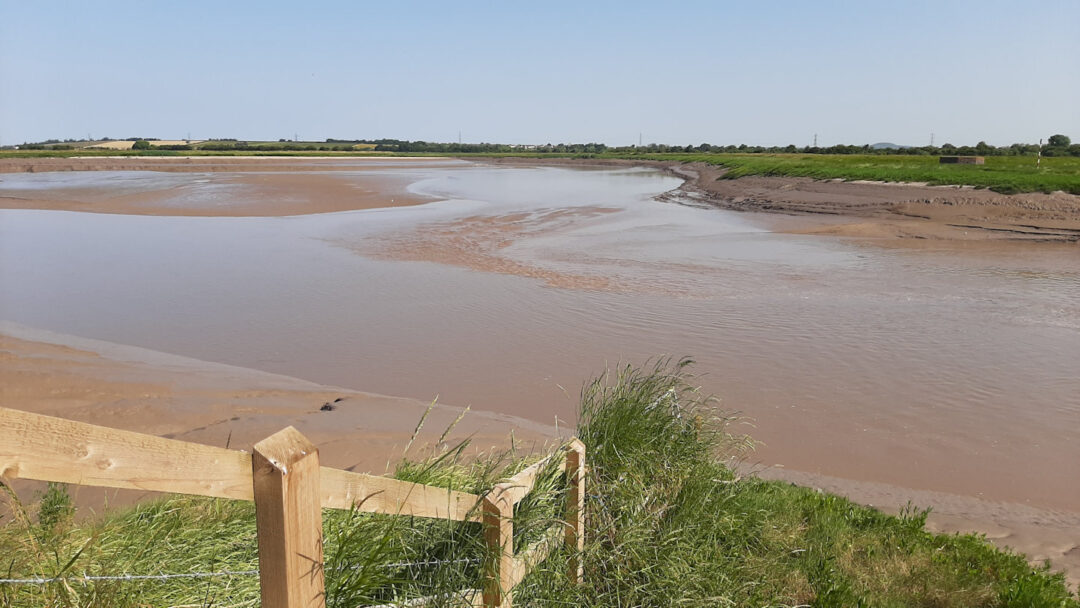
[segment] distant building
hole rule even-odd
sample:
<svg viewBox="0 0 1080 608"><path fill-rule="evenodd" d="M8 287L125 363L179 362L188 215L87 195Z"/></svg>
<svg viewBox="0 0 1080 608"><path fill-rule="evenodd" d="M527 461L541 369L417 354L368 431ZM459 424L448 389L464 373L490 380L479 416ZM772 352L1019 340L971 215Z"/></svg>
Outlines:
<svg viewBox="0 0 1080 608"><path fill-rule="evenodd" d="M985 165L985 157L981 156L941 156L939 159L939 164L966 164Z"/></svg>

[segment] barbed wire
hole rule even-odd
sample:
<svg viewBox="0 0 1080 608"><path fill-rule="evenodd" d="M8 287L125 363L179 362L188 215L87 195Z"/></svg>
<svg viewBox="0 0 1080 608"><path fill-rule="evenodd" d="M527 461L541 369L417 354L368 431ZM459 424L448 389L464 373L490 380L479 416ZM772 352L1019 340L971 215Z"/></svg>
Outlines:
<svg viewBox="0 0 1080 608"><path fill-rule="evenodd" d="M462 563L479 563L481 559L475 558L463 558L454 560L431 560L416 562L402 562L378 565L381 568L392 568L412 566L417 566L440 565ZM343 569L359 569L359 567L353 567L351 568L340 568Z"/></svg>
<svg viewBox="0 0 1080 608"><path fill-rule="evenodd" d="M470 602L470 606L474 597L481 592L475 589L461 590L443 593L436 595L407 599L394 604L383 604L367 607L368 608L408 608L416 606L423 606L435 601L442 599L457 598Z"/></svg>
<svg viewBox="0 0 1080 608"><path fill-rule="evenodd" d="M0 578L0 585L42 585L60 582L73 583L86 583L108 581L158 581L178 579L213 578L217 577L258 575L260 571L256 569L248 570L167 574L149 574L89 575L62 577ZM400 562L378 565L377 567L383 569L455 564L462 563L479 563L480 559L472 558L465 558L454 560L430 560L415 562ZM361 566L336 568L336 570L359 570Z"/></svg>
<svg viewBox="0 0 1080 608"><path fill-rule="evenodd" d="M47 584L59 582L81 582L85 583L103 581L130 581L153 580L164 580L188 578L202 578L255 575L260 572L256 570L210 572L201 572L170 574L142 575L134 574L110 575L87 575L67 577L38 577L19 579L0 579L0 584L14 585Z"/></svg>

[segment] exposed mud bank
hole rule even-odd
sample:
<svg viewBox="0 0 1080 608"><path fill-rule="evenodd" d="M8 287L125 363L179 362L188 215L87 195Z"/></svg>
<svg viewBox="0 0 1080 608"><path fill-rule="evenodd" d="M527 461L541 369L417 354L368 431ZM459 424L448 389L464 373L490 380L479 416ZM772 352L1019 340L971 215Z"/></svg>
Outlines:
<svg viewBox="0 0 1080 608"><path fill-rule="evenodd" d="M1062 192L1007 195L965 186L930 186L921 184L823 180L798 177L756 176L724 179L726 168L706 164L606 159L524 159L500 158L489 161L496 164L554 164L566 166L643 166L663 169L686 180L680 188L661 197L671 201L714 206L730 210L804 216L809 220L803 223L783 222L780 230L785 232L875 238L898 238L972 240L1002 239L1041 242L1080 242L1080 196Z"/></svg>

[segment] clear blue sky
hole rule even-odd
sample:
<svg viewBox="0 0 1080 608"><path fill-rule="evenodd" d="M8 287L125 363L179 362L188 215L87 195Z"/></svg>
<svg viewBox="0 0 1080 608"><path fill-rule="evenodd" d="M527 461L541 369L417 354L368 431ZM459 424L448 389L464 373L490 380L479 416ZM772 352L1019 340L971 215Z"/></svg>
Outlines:
<svg viewBox="0 0 1080 608"><path fill-rule="evenodd" d="M455 141L460 130L465 141L636 143L640 131L646 143L808 144L817 132L820 144L891 142L922 145L934 131L936 143L1003 145L1062 133L1080 141L1080 1L919 1L557 2L67 2L0 0L0 139L4 144L55 138L132 136L259 139L392 138Z"/></svg>

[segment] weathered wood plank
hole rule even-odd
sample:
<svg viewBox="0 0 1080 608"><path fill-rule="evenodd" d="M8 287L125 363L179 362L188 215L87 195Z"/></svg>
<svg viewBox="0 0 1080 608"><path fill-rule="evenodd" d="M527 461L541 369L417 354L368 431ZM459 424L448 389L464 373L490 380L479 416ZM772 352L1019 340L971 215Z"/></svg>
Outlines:
<svg viewBox="0 0 1080 608"><path fill-rule="evenodd" d="M558 534L549 534L526 549L520 552L514 560L510 581L511 589L520 584L527 574L546 559L554 548L558 541Z"/></svg>
<svg viewBox="0 0 1080 608"><path fill-rule="evenodd" d="M261 603L263 608L325 608L319 456L318 449L293 427L288 427L255 445L252 460L253 485L258 539Z"/></svg>
<svg viewBox="0 0 1080 608"><path fill-rule="evenodd" d="M163 438L4 408L0 408L0 476L94 486L199 495L252 501L251 456L242 452Z"/></svg>
<svg viewBox="0 0 1080 608"><path fill-rule="evenodd" d="M484 530L484 538L488 553L484 568L483 605L489 608L509 608L512 604L511 594L514 565L513 544L513 504L506 499L507 495L505 484L497 484L488 496L484 497L482 503Z"/></svg>
<svg viewBox="0 0 1080 608"><path fill-rule="evenodd" d="M586 446L575 437L566 448L566 472L569 489L566 500L566 511L565 545L569 554L568 563L568 573L570 580L581 584L584 579L584 572L582 556L585 538L585 491L586 463L585 454Z"/></svg>
<svg viewBox="0 0 1080 608"><path fill-rule="evenodd" d="M94 486L166 492L253 501L250 455L239 451L168 439L0 407L0 476ZM322 467L321 505L327 508L348 509L357 502L361 511L474 521L480 521L479 496L387 478Z"/></svg>
<svg viewBox="0 0 1080 608"><path fill-rule="evenodd" d="M501 494L514 505L520 502L534 487L536 483L538 475L543 468L557 453L550 455L531 465L518 473L499 485L504 488Z"/></svg>
<svg viewBox="0 0 1080 608"><path fill-rule="evenodd" d="M358 510L365 512L408 515L423 517L451 519L457 521L481 521L482 513L479 507L480 499L477 495L383 477L334 469L322 468L322 505L327 508L348 509L355 504Z"/></svg>

